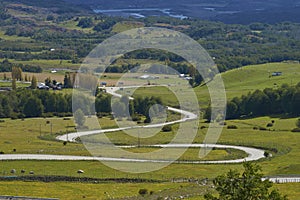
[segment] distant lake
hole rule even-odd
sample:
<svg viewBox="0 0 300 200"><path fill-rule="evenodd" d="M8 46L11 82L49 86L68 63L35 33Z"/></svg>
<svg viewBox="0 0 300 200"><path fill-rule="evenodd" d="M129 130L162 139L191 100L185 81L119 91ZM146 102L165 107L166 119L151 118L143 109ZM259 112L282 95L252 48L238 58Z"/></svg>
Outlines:
<svg viewBox="0 0 300 200"><path fill-rule="evenodd" d="M172 11L171 9L167 8L163 9L157 8L127 8L125 9L96 9L92 10L96 13L100 13L115 16L119 16L128 17L143 18L149 16L169 16L175 18L181 19L185 19L188 17L181 14L177 14L173 12Z"/></svg>

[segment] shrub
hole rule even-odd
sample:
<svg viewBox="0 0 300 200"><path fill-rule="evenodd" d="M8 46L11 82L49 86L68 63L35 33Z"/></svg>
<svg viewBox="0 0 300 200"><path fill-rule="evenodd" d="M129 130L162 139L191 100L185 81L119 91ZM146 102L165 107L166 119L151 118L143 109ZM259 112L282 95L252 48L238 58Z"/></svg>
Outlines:
<svg viewBox="0 0 300 200"><path fill-rule="evenodd" d="M172 126L170 125L165 125L162 129L163 132L168 132L172 131Z"/></svg>
<svg viewBox="0 0 300 200"><path fill-rule="evenodd" d="M264 131L268 130L267 129L263 127L259 127L259 130Z"/></svg>
<svg viewBox="0 0 300 200"><path fill-rule="evenodd" d="M264 152L264 156L267 157L269 157L269 153L268 152Z"/></svg>
<svg viewBox="0 0 300 200"><path fill-rule="evenodd" d="M4 123L6 121L4 120L0 120L0 123Z"/></svg>
<svg viewBox="0 0 300 200"><path fill-rule="evenodd" d="M2 151L0 151L0 154L4 154L4 152Z"/></svg>
<svg viewBox="0 0 300 200"><path fill-rule="evenodd" d="M275 120L271 120L271 123L274 124L275 122Z"/></svg>
<svg viewBox="0 0 300 200"><path fill-rule="evenodd" d="M295 128L291 131L294 132L300 132L300 128Z"/></svg>
<svg viewBox="0 0 300 200"><path fill-rule="evenodd" d="M201 126L200 129L205 129L207 127L205 126Z"/></svg>
<svg viewBox="0 0 300 200"><path fill-rule="evenodd" d="M148 192L148 190L146 189L140 189L138 193L143 196L147 194Z"/></svg>
<svg viewBox="0 0 300 200"><path fill-rule="evenodd" d="M10 117L11 117L12 120L15 120L19 118L17 113L12 113Z"/></svg>
<svg viewBox="0 0 300 200"><path fill-rule="evenodd" d="M68 112L64 113L54 113L55 116L60 117L72 117L73 115L73 113L71 112Z"/></svg>
<svg viewBox="0 0 300 200"><path fill-rule="evenodd" d="M147 117L144 121L144 123L151 123L151 119Z"/></svg>
<svg viewBox="0 0 300 200"><path fill-rule="evenodd" d="M258 130L259 128L260 127L255 127L257 126L253 127L253 130Z"/></svg>
<svg viewBox="0 0 300 200"><path fill-rule="evenodd" d="M141 117L137 115L133 115L132 117L132 121L140 121L141 119Z"/></svg>
<svg viewBox="0 0 300 200"><path fill-rule="evenodd" d="M49 113L44 113L43 112L42 117L47 118L55 117L53 116L55 115L51 112L47 112Z"/></svg>
<svg viewBox="0 0 300 200"><path fill-rule="evenodd" d="M239 128L235 125L229 125L228 124L227 129L236 129Z"/></svg>
<svg viewBox="0 0 300 200"><path fill-rule="evenodd" d="M273 125L273 123L269 123L268 122L267 127L272 127Z"/></svg>
<svg viewBox="0 0 300 200"><path fill-rule="evenodd" d="M270 150L275 153L278 153L278 149L276 148L271 148Z"/></svg>
<svg viewBox="0 0 300 200"><path fill-rule="evenodd" d="M23 113L19 113L18 116L18 118L24 120L25 116L26 117Z"/></svg>

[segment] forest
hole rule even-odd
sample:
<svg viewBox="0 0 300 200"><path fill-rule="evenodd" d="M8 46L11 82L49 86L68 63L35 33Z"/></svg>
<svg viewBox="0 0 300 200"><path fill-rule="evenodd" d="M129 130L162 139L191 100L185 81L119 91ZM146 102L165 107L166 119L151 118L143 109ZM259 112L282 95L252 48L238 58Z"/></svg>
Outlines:
<svg viewBox="0 0 300 200"><path fill-rule="evenodd" d="M183 20L167 17L150 17L137 19L133 18L110 17L98 14L98 15L92 13L83 15L77 12L67 12L64 14L58 14L53 11L46 16L42 16L33 20L17 17L8 12L6 3L0 5L0 17L2 21L0 28L7 36L27 37L31 39L31 42L20 41L16 40L0 40L0 59L32 60L33 59L57 59L70 60L74 63L80 63L95 46L107 38L117 33L116 26L121 26L128 23L128 30L131 24L136 24L147 27L162 27L179 31L188 35L201 44L215 60L218 67L221 72L231 69L252 64L259 64L271 62L279 62L287 60L300 60L300 45L299 36L300 24L288 22L283 22L275 24L257 23L252 23L248 25L230 24L225 24L221 22L215 22L189 18ZM168 59L174 63L179 63L183 60L167 52L162 54L154 51L141 50L124 55L124 59L142 59L163 60ZM66 23L71 23L76 25L72 29L63 26ZM112 71L122 72L128 70L126 67L121 69ZM48 50L55 47L56 51L50 51ZM34 11L26 11L30 13ZM12 9L18 9L14 7Z"/></svg>
<svg viewBox="0 0 300 200"><path fill-rule="evenodd" d="M45 90L20 89L13 91L0 93L0 118L10 118L14 119L36 117L54 117L52 116L64 117L73 116L72 110L73 111L80 109L86 116L91 115L96 112L98 117L107 116L111 116L113 111L113 116L117 118L130 117L135 120L140 119L140 116L145 116L146 118L145 122L151 122L151 118L149 112L150 107L156 104L162 105L163 104L161 99L156 97L147 97L143 98L139 97L133 100L129 100L128 96L124 96L120 99L112 101L112 96L103 91L97 90L94 102L90 98L82 96L79 98L74 98L72 103L72 93L68 94L56 93ZM156 113L162 108L157 107Z"/></svg>
<svg viewBox="0 0 300 200"><path fill-rule="evenodd" d="M263 90L257 90L253 92L243 96L239 97L235 97L227 103L226 115L226 119L237 119L241 117L247 117L270 116L280 115L283 116L300 116L300 111L299 109L300 105L300 82L294 86L290 86L286 84L279 86L275 85L275 88L267 88ZM206 110L205 119L211 119L210 110L210 106Z"/></svg>

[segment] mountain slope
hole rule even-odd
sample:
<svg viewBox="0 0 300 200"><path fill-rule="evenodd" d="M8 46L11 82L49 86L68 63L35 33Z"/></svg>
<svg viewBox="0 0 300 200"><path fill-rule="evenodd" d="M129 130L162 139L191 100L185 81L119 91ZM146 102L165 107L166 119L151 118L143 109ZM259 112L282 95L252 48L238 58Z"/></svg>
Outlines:
<svg viewBox="0 0 300 200"><path fill-rule="evenodd" d="M300 0L253 0L249 1L235 0L177 0L127 0L83 0L63 0L73 4L87 5L92 8L107 9L113 9L136 8L140 9L147 8L170 9L173 14L181 14L190 17L220 21L227 23L232 23L247 24L255 22L272 23L276 23L285 21L300 22Z"/></svg>

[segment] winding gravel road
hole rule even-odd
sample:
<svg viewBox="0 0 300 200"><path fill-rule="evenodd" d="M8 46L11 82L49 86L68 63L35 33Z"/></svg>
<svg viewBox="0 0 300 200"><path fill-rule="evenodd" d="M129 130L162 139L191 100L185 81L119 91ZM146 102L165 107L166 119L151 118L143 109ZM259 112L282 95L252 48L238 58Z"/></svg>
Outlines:
<svg viewBox="0 0 300 200"><path fill-rule="evenodd" d="M186 148L190 147L197 148L217 148L224 149L226 148L242 150L249 155L245 158L241 159L229 160L207 161L176 161L173 163L192 164L210 164L241 163L247 161L251 161L258 160L264 157L264 152L263 150L247 147L229 145L207 144L160 144L156 145L152 145L151 147L172 148ZM100 157L84 156L80 156L58 155L36 154L4 154L0 156L0 160L74 160L72 161L79 160L91 160L106 161L129 162L141 162L164 163L168 163L173 161L165 160L138 159L120 158L115 157L115 158ZM120 146L123 148L130 148L136 146Z"/></svg>
<svg viewBox="0 0 300 200"><path fill-rule="evenodd" d="M172 148L187 148L191 147L196 148L204 148L235 149L243 151L249 155L244 158L240 159L228 160L206 161L176 161L162 160L140 159L119 158L115 157L114 158L104 157L83 156L61 155L35 154L4 154L0 155L0 160L51 160L78 161L101 161L124 162L142 162L163 163L167 163L171 162L183 164L218 164L241 163L247 161L253 161L261 159L266 157L264 155L265 151L260 149L249 147L229 145L211 144L159 144L155 145L151 145L151 147ZM76 142L76 139L82 136L84 136L112 132L136 128L141 126L130 126L132 127L127 127L107 129L90 131L80 132L71 133L59 136L56 139L61 141ZM147 125L142 127L147 128L160 127L166 125L178 123L197 119L198 116L191 112L170 107L167 107L168 110L183 114L183 116L180 120L164 123ZM295 182L300 182L300 177L267 177L262 179L268 179L272 182L278 183ZM112 87L110 88L106 88L107 92L117 97L121 95L115 92L121 88L117 87ZM136 146L119 146L125 148L131 148ZM129 86L126 88L133 88L137 86Z"/></svg>
<svg viewBox="0 0 300 200"><path fill-rule="evenodd" d="M247 161L251 161L258 160L265 157L264 154L264 150L254 148L239 146L228 145L210 144L160 144L156 145L152 145L153 147L170 148L185 148L189 147L200 148L206 147L207 148L222 148L220 149L228 148L241 150L247 153L249 155L246 157L241 159L229 160L205 161L175 161L175 163L180 163L207 164L213 164L236 163L241 163ZM82 156L56 155L35 154L7 154L3 155L0 155L0 160L91 160L106 161L129 162L141 162L168 163L174 161L164 160L155 160L120 158L115 157L115 158L102 157ZM108 129L88 131L71 133L59 136L56 139L61 141L76 142L76 139L83 136L105 133L110 132L120 131L129 129L137 128L141 126L132 126L130 127L125 127ZM143 126L143 128L148 128L159 127L172 124L183 122L190 120L194 120L198 118L198 116L191 112L183 110L170 107L167 107L168 110L183 114L183 117L179 120L158 124L154 124ZM121 87L109 87L111 88L106 88L107 92L114 96L120 97L120 94L116 93ZM135 86L122 87L125 88L133 88L137 86ZM123 148L129 148L134 146L123 146Z"/></svg>
<svg viewBox="0 0 300 200"><path fill-rule="evenodd" d="M196 148L206 148L235 149L243 151L249 155L244 158L240 159L228 160L206 161L183 161L155 160L120 158L115 157L113 158L103 157L83 156L61 155L37 154L0 154L0 160L45 160L50 161L54 160L69 161L101 161L124 162L141 162L164 163L168 163L172 162L182 164L220 164L241 163L247 161L253 161L265 158L264 154L264 150L249 147L229 145L211 144L157 144L150 147L173 148L187 148L191 147ZM56 139L61 141L76 142L76 139L82 136L118 131L141 127L139 126L134 126L132 127L128 127L108 129L91 131L79 132L66 134L58 137ZM164 125L177 123L184 122L188 120L192 120L197 119L197 115L187 111L174 108L170 107L167 107L168 110L183 114L183 118L179 120L165 123L142 126L145 128L150 127L160 127ZM278 183L300 182L300 176L294 177L266 177L261 180L269 179L271 182ZM120 97L120 94L116 93L120 88L118 87L114 87L112 88L107 88L107 92L115 96ZM125 148L131 148L136 146L119 146ZM133 88L137 86L129 86L126 88ZM131 96L130 99L134 99Z"/></svg>

